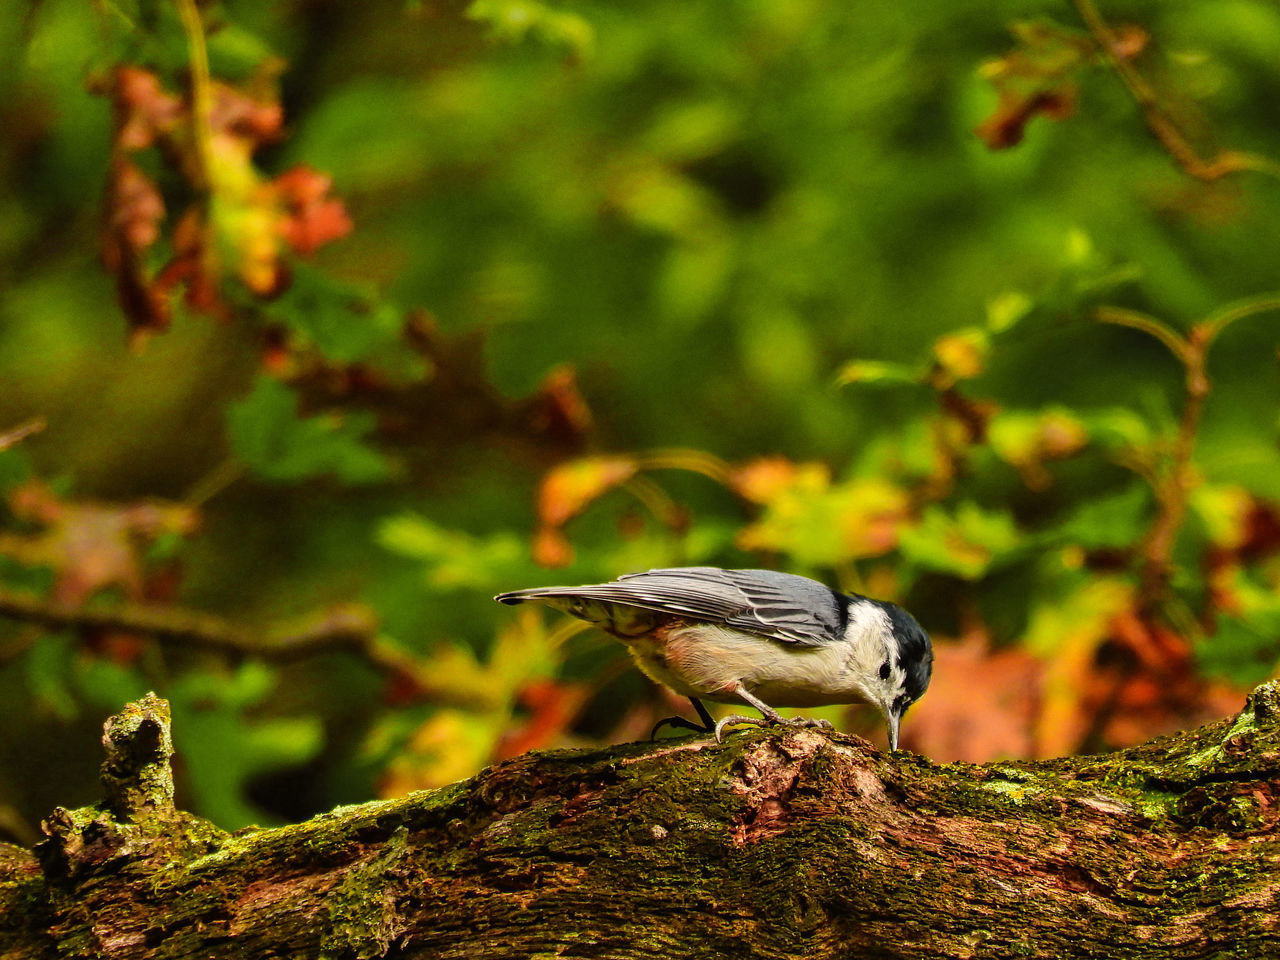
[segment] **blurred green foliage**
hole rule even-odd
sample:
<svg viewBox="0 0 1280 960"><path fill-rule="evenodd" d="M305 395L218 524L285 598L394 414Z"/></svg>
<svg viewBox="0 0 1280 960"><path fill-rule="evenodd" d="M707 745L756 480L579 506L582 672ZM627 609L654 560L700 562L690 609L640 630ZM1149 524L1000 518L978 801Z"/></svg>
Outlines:
<svg viewBox="0 0 1280 960"><path fill-rule="evenodd" d="M49 807L93 798L97 723L150 688L172 700L187 806L226 826L305 815L340 802L438 784L528 747L636 738L679 706L629 669L621 646L553 616L493 605L494 592L547 582L591 582L645 567L690 563L781 567L907 604L939 641L935 687L904 724L904 743L943 760L1114 746L1224 711L1280 662L1279 286L1280 12L1267 0L1191 5L1138 0L1098 8L1114 33L1101 37L1085 2L682 2L262 3L249 0L44 0L0 11L0 433L40 416L45 429L0 448L0 802L32 825ZM861 712L830 711L846 729L873 730ZM144 627L194 610L194 629ZM354 603L372 613L365 630L337 613ZM1144 111L1131 94L1135 75L1155 95Z"/></svg>

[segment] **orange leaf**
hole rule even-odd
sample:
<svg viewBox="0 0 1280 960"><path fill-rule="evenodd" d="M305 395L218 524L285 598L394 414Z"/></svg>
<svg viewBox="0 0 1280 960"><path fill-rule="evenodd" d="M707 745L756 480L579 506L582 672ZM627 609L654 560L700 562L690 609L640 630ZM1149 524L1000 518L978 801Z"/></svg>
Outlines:
<svg viewBox="0 0 1280 960"><path fill-rule="evenodd" d="M14 489L9 496L9 507L16 518L36 525L39 529L30 535L10 537L3 551L26 565L47 567L54 572L53 600L78 606L103 589L118 588L128 599L146 599L147 576L144 559L145 547L167 532L186 536L196 528L197 514L186 506L156 502L120 504L60 500L43 482L31 481Z"/></svg>
<svg viewBox="0 0 1280 960"><path fill-rule="evenodd" d="M330 178L301 165L272 180L265 178L252 161L260 145L278 139L284 126L281 104L214 81L208 116L194 117L191 97L167 94L155 73L128 64L117 69L105 93L112 97L115 157L108 183L108 215L103 244L105 264L116 274L121 303L136 332L163 329L169 321L168 297L181 286L189 308L223 320L231 316L230 299L222 290L226 277L234 277L259 298L277 295L288 278L282 254L286 247L304 256L353 229L342 203L329 196ZM162 159L184 177L196 198L178 219L172 235L173 257L153 278L146 270L142 254L157 241L165 212L158 189L127 157L129 153L161 147Z"/></svg>
<svg viewBox="0 0 1280 960"><path fill-rule="evenodd" d="M985 332L977 329L967 329L944 335L935 342L933 349L938 364L952 381L976 377L983 371L990 344Z"/></svg>
<svg viewBox="0 0 1280 960"><path fill-rule="evenodd" d="M769 456L753 460L734 470L730 480L731 488L745 499L758 504L766 504L796 484L799 467L793 462L781 456Z"/></svg>
<svg viewBox="0 0 1280 960"><path fill-rule="evenodd" d="M532 551L534 562L543 567L551 569L568 566L574 560L574 549L561 529L557 527L543 526L535 534Z"/></svg>
<svg viewBox="0 0 1280 960"><path fill-rule="evenodd" d="M1032 725L1042 667L1038 660L1019 648L991 651L983 636L975 636L956 644L938 644L935 648L934 676L927 695L911 709L903 723L903 743L937 761L984 762L1007 757L1028 757L1033 751Z"/></svg>
<svg viewBox="0 0 1280 960"><path fill-rule="evenodd" d="M531 682L520 691L518 700L531 711L526 723L517 728L506 731L499 742L495 758L500 760L526 753L530 750L551 746L559 739L587 699L588 689L580 685L561 683L548 679L539 679Z"/></svg>
<svg viewBox="0 0 1280 960"><path fill-rule="evenodd" d="M158 136L167 135L182 121L186 108L180 97L165 92L158 77L153 73L142 68L126 64L117 67L106 92L113 100L114 146L123 151L136 151L146 149L154 145Z"/></svg>
<svg viewBox="0 0 1280 960"><path fill-rule="evenodd" d="M609 456L597 456L573 460L553 468L543 479L538 498L538 515L544 524L554 527L561 526L584 509L592 501L635 475L638 468L636 462L629 457Z"/></svg>
<svg viewBox="0 0 1280 960"><path fill-rule="evenodd" d="M1098 578L1083 583L1066 596L1039 605L1033 609L1023 644L1046 661L1039 714L1036 720L1036 746L1039 756L1056 756L1072 752L1078 748L1096 709L1092 702L1104 678L1097 667L1097 651L1113 634L1114 624L1133 610L1134 588L1123 580Z"/></svg>
<svg viewBox="0 0 1280 960"><path fill-rule="evenodd" d="M213 86L213 101L208 120L209 126L215 137L220 136L227 138L227 142L240 141L244 143L243 151L250 154L256 147L279 138L283 127L283 109L278 102L266 100L244 94L228 84L215 82Z"/></svg>
<svg viewBox="0 0 1280 960"><path fill-rule="evenodd" d="M279 229L286 243L297 253L306 256L328 242L343 237L354 228L341 201L327 196L332 184L331 178L304 165L298 165L275 179L274 187L287 213L280 222Z"/></svg>

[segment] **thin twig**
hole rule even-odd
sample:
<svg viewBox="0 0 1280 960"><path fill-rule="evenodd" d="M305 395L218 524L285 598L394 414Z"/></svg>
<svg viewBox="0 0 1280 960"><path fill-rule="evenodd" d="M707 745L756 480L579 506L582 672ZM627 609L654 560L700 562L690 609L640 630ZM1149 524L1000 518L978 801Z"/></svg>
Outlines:
<svg viewBox="0 0 1280 960"><path fill-rule="evenodd" d="M0 452L20 442L27 437L44 429L47 424L44 417L36 417L0 434Z"/></svg>
<svg viewBox="0 0 1280 960"><path fill-rule="evenodd" d="M211 126L210 121L213 105L212 83L202 21L195 0L175 0L186 35L191 68L192 124L198 168L196 172L198 185L208 189L214 164Z"/></svg>
<svg viewBox="0 0 1280 960"><path fill-rule="evenodd" d="M1109 306L1101 306L1094 313L1095 319L1099 322L1126 327L1144 332L1161 342L1185 366L1188 361L1190 346L1184 337L1156 318L1138 311Z"/></svg>
<svg viewBox="0 0 1280 960"><path fill-rule="evenodd" d="M194 508L201 507L245 475L246 469L243 462L234 458L228 458L220 463L193 484L181 501L184 505Z"/></svg>
<svg viewBox="0 0 1280 960"><path fill-rule="evenodd" d="M1224 328L1235 321L1257 313L1280 309L1280 294L1268 293L1236 302L1218 310L1195 325L1200 335L1207 343L1211 343Z"/></svg>
<svg viewBox="0 0 1280 960"><path fill-rule="evenodd" d="M1118 38L1102 16L1092 0L1073 0L1073 4L1099 48L1104 59L1120 78L1139 107L1151 132L1175 161L1188 175L1209 183L1234 172L1252 171L1280 178L1280 164L1264 156L1245 152L1226 150L1207 160L1202 157L1162 107L1153 88L1130 62L1117 54Z"/></svg>
<svg viewBox="0 0 1280 960"><path fill-rule="evenodd" d="M672 469L685 470L701 474L725 486L731 486L734 478L734 471L731 465L715 455L700 450L680 448L661 448L645 452L636 458L640 469Z"/></svg>

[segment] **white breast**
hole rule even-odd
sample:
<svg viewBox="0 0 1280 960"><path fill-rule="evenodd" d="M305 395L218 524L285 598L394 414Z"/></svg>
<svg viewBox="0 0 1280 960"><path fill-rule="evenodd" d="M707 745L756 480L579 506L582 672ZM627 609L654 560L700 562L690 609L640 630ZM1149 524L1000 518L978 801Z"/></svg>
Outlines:
<svg viewBox="0 0 1280 960"><path fill-rule="evenodd" d="M852 659L853 646L840 642L811 647L774 640L723 627L700 624L671 628L662 639L649 635L625 641L642 672L680 694L724 702L742 702L729 692L739 682L768 705L802 707L866 701L870 698L859 683Z"/></svg>

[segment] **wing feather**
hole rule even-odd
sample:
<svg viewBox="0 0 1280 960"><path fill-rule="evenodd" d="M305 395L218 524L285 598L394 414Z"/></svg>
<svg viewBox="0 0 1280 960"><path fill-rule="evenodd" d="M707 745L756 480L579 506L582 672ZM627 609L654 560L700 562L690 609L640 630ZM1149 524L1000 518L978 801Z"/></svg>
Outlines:
<svg viewBox="0 0 1280 960"><path fill-rule="evenodd" d="M800 576L763 570L728 570L712 567L663 568L627 575L609 583L571 587L532 588L499 595L498 601L514 604L527 599L576 597L625 605L706 622L715 623L801 645L822 645L842 638L848 613L841 597L820 583Z"/></svg>

